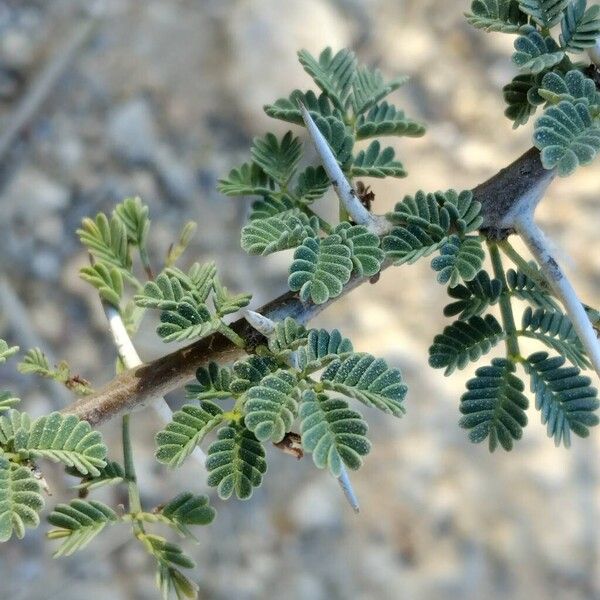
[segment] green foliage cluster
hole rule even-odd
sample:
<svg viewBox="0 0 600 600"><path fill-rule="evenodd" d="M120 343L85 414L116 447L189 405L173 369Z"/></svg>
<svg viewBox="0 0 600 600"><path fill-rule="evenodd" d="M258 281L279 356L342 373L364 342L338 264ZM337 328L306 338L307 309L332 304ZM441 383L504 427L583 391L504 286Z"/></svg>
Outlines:
<svg viewBox="0 0 600 600"><path fill-rule="evenodd" d="M290 267L288 284L291 290L300 292L301 299L321 304L340 295L352 277L373 276L379 271L385 256L378 237L351 222L340 206L340 222L336 227L315 214L314 203L324 196L331 185L323 167L310 165L302 168L302 142L289 131L280 140L270 133L254 140L250 152L252 160L231 171L228 177L220 181L219 190L228 196L256 196L250 212L248 224L242 229L241 247L250 254L266 255L295 247L294 259ZM295 90L289 97L280 99L263 107L268 116L297 125L304 125L298 104L303 103L328 142L345 175L351 180L357 177L406 177L406 171L390 146L385 147L379 138L386 136L422 136L426 130L422 124L407 117L404 112L384 99L408 80L404 76L386 82L379 70L358 66L354 54L347 49L334 53L328 47L316 58L304 49L298 53L300 63L319 88L319 92Z"/></svg>
<svg viewBox="0 0 600 600"><path fill-rule="evenodd" d="M309 330L288 318L276 326L274 334L258 352L227 367L212 363L197 370L197 382L187 387L190 402L174 414L173 421L157 434L157 460L172 467L179 467L212 431L217 430L216 439L208 447L208 484L217 488L220 497L226 499L234 494L241 499L249 499L254 488L260 485L267 468L264 443L280 443L298 422L305 451L312 453L317 468L328 468L334 476L340 477L342 464L357 470L371 447L366 435L367 425L360 414L349 407L348 400L354 400L396 416L404 414L403 402L407 389L398 370L389 367L384 360L354 351L351 342L337 331Z"/></svg>
<svg viewBox="0 0 600 600"><path fill-rule="evenodd" d="M539 106L543 106L543 115L535 121L533 142L540 149L543 165L548 169L556 168L560 176L570 175L577 167L591 163L600 150L600 97L597 92L594 77L597 67L580 62L573 62L569 55L577 55L595 46L600 36L600 7L596 4L588 6L587 0L473 0L470 13L466 15L468 21L477 28L517 35L514 45L515 49L512 59L521 72L504 89L504 97L507 103L506 116L513 121L515 128L528 122ZM553 31L560 28L560 35L553 37Z"/></svg>

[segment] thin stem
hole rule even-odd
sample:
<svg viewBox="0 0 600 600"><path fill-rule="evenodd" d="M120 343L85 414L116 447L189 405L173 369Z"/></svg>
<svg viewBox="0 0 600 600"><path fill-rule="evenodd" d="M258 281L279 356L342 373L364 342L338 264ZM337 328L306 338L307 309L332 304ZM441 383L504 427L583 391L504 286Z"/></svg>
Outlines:
<svg viewBox="0 0 600 600"><path fill-rule="evenodd" d="M140 494L136 474L131 441L130 428L130 414L127 414L122 417L122 439L123 451L124 469L127 483L129 503L129 512L135 515L142 511ZM135 518L132 523L135 534L143 533L143 525Z"/></svg>
<svg viewBox="0 0 600 600"><path fill-rule="evenodd" d="M145 272L149 280L154 280L154 275L152 267L149 258L146 246L144 245L140 245L139 250L140 259Z"/></svg>
<svg viewBox="0 0 600 600"><path fill-rule="evenodd" d="M508 293L508 286L501 256L496 243L488 242L487 244L489 250L495 277L501 281L503 290L499 299L499 304L504 328L507 333L506 346L508 356L515 359L520 358L520 352L518 343L517 330L511 303L510 296Z"/></svg>

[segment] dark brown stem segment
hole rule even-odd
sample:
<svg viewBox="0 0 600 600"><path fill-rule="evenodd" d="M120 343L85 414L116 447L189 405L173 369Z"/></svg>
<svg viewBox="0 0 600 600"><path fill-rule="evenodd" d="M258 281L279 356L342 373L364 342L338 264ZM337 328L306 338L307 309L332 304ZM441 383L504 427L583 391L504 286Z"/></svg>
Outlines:
<svg viewBox="0 0 600 600"><path fill-rule="evenodd" d="M66 414L74 414L96 426L120 414L140 408L182 386L193 378L197 369L213 361L221 363L229 363L239 358L245 352L221 334L215 334L153 361L123 372L95 394L77 400L62 411ZM473 189L474 196L482 205L483 222L482 231L493 238L504 237L510 233L498 226L505 215L527 196L529 191L548 175L541 165L538 151L533 148L488 180ZM291 317L304 324L340 297L318 306L311 303L302 303L296 294L288 292L266 304L258 312L275 321ZM242 317L230 326L245 341L249 350L265 342L264 337L254 329ZM368 280L368 278L355 278L344 288L344 295Z"/></svg>

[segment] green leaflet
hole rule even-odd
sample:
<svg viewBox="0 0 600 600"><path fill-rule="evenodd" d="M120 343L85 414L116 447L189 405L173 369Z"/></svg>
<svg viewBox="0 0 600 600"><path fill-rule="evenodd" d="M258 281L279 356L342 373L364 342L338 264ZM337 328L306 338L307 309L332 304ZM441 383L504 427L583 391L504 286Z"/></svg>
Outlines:
<svg viewBox="0 0 600 600"><path fill-rule="evenodd" d="M319 468L327 468L336 477L341 476L343 463L355 471L362 465L362 459L370 450L371 446L366 436L368 428L360 414L350 409L345 401L339 398L331 399L324 394L318 394L311 390L307 390L303 393L300 411L302 442L305 450L312 453L314 464Z"/></svg>
<svg viewBox="0 0 600 600"><path fill-rule="evenodd" d="M207 367L199 367L196 372L197 383L186 385L186 394L188 399L194 399L200 401L218 399L226 399L232 396L230 389L231 381L233 376L232 369L225 367L221 367L216 363L211 361Z"/></svg>
<svg viewBox="0 0 600 600"><path fill-rule="evenodd" d="M257 385L248 390L244 407L245 411L245 423L247 428L254 433L257 439L261 441L271 440L275 443L280 442L291 428L298 411L298 400L299 392L297 388L298 380L291 372L280 370L275 373L268 375Z"/></svg>
<svg viewBox="0 0 600 600"><path fill-rule="evenodd" d="M246 252L252 255L260 254L264 256L276 252L298 246L303 240L317 236L319 230L318 219L310 218L304 213L296 209L265 219L252 221L242 228L241 246Z"/></svg>
<svg viewBox="0 0 600 600"><path fill-rule="evenodd" d="M345 284L349 281L353 268L350 249L343 243L340 236L334 234L322 239L308 238L296 249L290 269L288 284L292 291L299 291L300 298L304 302L310 300L316 304L322 304L340 295Z"/></svg>
<svg viewBox="0 0 600 600"><path fill-rule="evenodd" d="M160 317L161 324L157 328L157 333L165 342L182 341L194 338L203 338L219 330L221 323L220 319L213 317L208 308L204 305L196 305L184 298L175 308L163 310Z"/></svg>
<svg viewBox="0 0 600 600"><path fill-rule="evenodd" d="M145 308L165 310L174 310L184 299L189 298L188 302L192 304L196 303L200 304L205 302L213 288L216 272L216 266L211 262L201 265L194 263L187 274L177 269L172 267L159 274L154 281L150 281L145 284L142 292L134 297L136 305Z"/></svg>
<svg viewBox="0 0 600 600"><path fill-rule="evenodd" d="M36 528L40 523L39 514L44 505L40 484L30 469L26 467L14 465L0 455L0 542L7 542L14 535L21 540L25 536L25 528Z"/></svg>
<svg viewBox="0 0 600 600"><path fill-rule="evenodd" d="M426 231L437 240L441 240L449 234L456 233L462 236L478 230L482 223L481 210L481 204L473 199L473 193L469 190L464 190L459 193L452 189L444 192L426 193L420 190L413 196L408 195L400 202L396 204L393 212L388 214L387 218L394 224L403 226L410 225L415 225Z"/></svg>
<svg viewBox="0 0 600 600"><path fill-rule="evenodd" d="M8 343L4 340L0 338L0 364L4 363L7 359L16 354L19 350L18 346L9 347Z"/></svg>
<svg viewBox="0 0 600 600"><path fill-rule="evenodd" d="M444 316L451 317L458 315L460 320L467 320L473 316L478 316L484 312L492 305L497 303L502 292L502 284L500 280L496 279L490 279L489 273L481 269L474 279L463 284L448 288L448 295L456 300L444 308Z"/></svg>
<svg viewBox="0 0 600 600"><path fill-rule="evenodd" d="M394 177L401 178L406 176L407 174L401 162L395 160L395 150L391 147L387 147L382 150L379 140L373 140L366 150L361 150L354 159L350 171L352 177L361 176L381 178L388 177Z"/></svg>
<svg viewBox="0 0 600 600"><path fill-rule="evenodd" d="M349 128L339 118L332 116L324 117L320 115L315 115L314 120L316 125L327 141L332 151L340 165L345 169L349 167L352 161L352 153L354 142L353 136Z"/></svg>
<svg viewBox="0 0 600 600"><path fill-rule="evenodd" d="M111 508L100 502L76 499L67 504L58 504L49 516L48 521L57 528L49 532L48 536L52 539L64 539L62 543L54 554L55 558L62 556L69 556L85 547L109 524L118 521L118 516Z"/></svg>
<svg viewBox="0 0 600 600"><path fill-rule="evenodd" d="M518 4L516 0L473 0L471 7L471 13L465 13L467 21L476 28L490 32L517 33L521 31L526 21L526 17L518 10Z"/></svg>
<svg viewBox="0 0 600 600"><path fill-rule="evenodd" d="M309 166L304 171L299 174L295 192L296 196L301 203L310 204L324 195L330 185L329 179L323 167L321 166L315 167Z"/></svg>
<svg viewBox="0 0 600 600"><path fill-rule="evenodd" d="M241 394L260 382L268 374L274 372L278 369L278 363L274 358L255 355L251 355L246 359L237 361L233 366L234 377L231 382L230 387L231 392L235 394Z"/></svg>
<svg viewBox="0 0 600 600"><path fill-rule="evenodd" d="M389 135L396 136L421 137L425 132L425 126L421 123L408 118L402 110L400 110L384 101L372 107L367 114L362 114L358 117L355 127L357 141L372 137Z"/></svg>
<svg viewBox="0 0 600 600"><path fill-rule="evenodd" d="M536 121L533 139L535 144L541 151L541 159L545 168L550 169L556 168L559 175L563 177L570 175L579 165L583 166L591 163L600 149L600 126L593 121L588 107L581 103L574 104L568 101L562 101L558 104L549 107L541 117Z"/></svg>
<svg viewBox="0 0 600 600"><path fill-rule="evenodd" d="M582 375L577 367L564 367L565 358L559 356L550 358L546 352L539 352L529 356L524 366L531 379L531 390L535 395L536 407L541 413L542 424L546 424L548 436L553 437L557 447L562 443L569 448L571 431L581 437L588 437L589 428L598 424L599 420L595 412L599 407L596 388L592 387L590 378Z"/></svg>
<svg viewBox="0 0 600 600"><path fill-rule="evenodd" d="M440 249L440 255L432 260L431 265L434 270L438 272L437 279L439 283L446 284L453 286L457 285L461 280L467 282L473 280L482 267L485 254L481 242L478 238L470 237L462 240L457 236L453 234L448 240Z"/></svg>
<svg viewBox="0 0 600 600"><path fill-rule="evenodd" d="M286 316L285 320L276 324L275 330L268 340L268 346L270 351L277 356L289 357L291 353L295 351L306 343L309 333L303 325L299 324L292 318Z"/></svg>
<svg viewBox="0 0 600 600"><path fill-rule="evenodd" d="M20 399L14 396L11 392L5 391L0 391L0 414L7 412L15 406L20 403Z"/></svg>
<svg viewBox="0 0 600 600"><path fill-rule="evenodd" d="M513 123L513 128L516 129L521 125L525 125L536 111L538 106L544 103L544 99L540 95L539 87L541 74L523 74L517 76L508 84L503 89L503 96L505 101L508 105L504 112L505 116L509 118Z"/></svg>
<svg viewBox="0 0 600 600"><path fill-rule="evenodd" d="M334 55L330 47L322 51L317 60L306 50L298 51L298 58L305 70L313 79L320 89L327 94L335 106L341 111L345 111L346 105L356 73L356 60L354 54L345 48Z"/></svg>
<svg viewBox="0 0 600 600"><path fill-rule="evenodd" d="M138 196L133 198L127 198L121 203L116 206L113 212L113 216L121 220L125 226L129 243L134 246L143 247L145 246L150 227L149 210L148 206L144 205Z"/></svg>
<svg viewBox="0 0 600 600"><path fill-rule="evenodd" d="M515 368L512 363L504 359L493 359L491 365L477 369L475 377L467 382L467 392L462 395L460 403L460 410L463 416L460 421L460 426L469 430L469 439L476 444L488 439L489 450L493 452L499 445L506 450L511 450L514 441L521 439L523 429L527 423L526 410L528 406L528 399L523 395L524 386L521 380L514 375Z"/></svg>
<svg viewBox="0 0 600 600"><path fill-rule="evenodd" d="M164 519L182 535L189 537L194 537L189 529L190 525L202 526L210 524L214 519L216 515L216 510L209 503L208 497L204 495L199 496L188 492L184 492L179 494L160 509L160 516Z"/></svg>
<svg viewBox="0 0 600 600"><path fill-rule="evenodd" d="M83 478L81 483L74 487L76 489L88 492L103 486L112 485L116 485L125 481L125 473L123 467L118 463L114 461L107 461L106 465L102 468L97 476L93 477L87 476ZM68 469L69 474L76 476L82 476L74 469Z"/></svg>
<svg viewBox="0 0 600 600"><path fill-rule="evenodd" d="M223 410L211 401L204 401L198 406L187 404L173 414L173 419L165 428L156 434L156 459L160 462L174 468L180 466L207 434L223 421Z"/></svg>
<svg viewBox="0 0 600 600"><path fill-rule="evenodd" d="M254 488L260 486L264 474L267 468L264 449L253 433L241 424L223 427L219 430L218 439L209 446L206 467L209 473L207 482L209 486L217 488L218 495L222 499L228 499L234 492L240 500L250 499Z"/></svg>
<svg viewBox="0 0 600 600"><path fill-rule="evenodd" d="M300 347L297 352L298 360L298 366L304 374L309 374L325 367L334 360L337 360L353 352L353 347L351 341L347 338L343 337L339 331L335 329L330 332L323 329L314 329L309 331L305 346Z"/></svg>
<svg viewBox="0 0 600 600"><path fill-rule="evenodd" d="M408 76L401 76L387 83L385 82L381 73L378 69L358 68L352 86L351 102L354 115L359 115L367 110L385 97L408 81Z"/></svg>
<svg viewBox="0 0 600 600"><path fill-rule="evenodd" d="M244 163L241 167L232 169L226 179L220 179L217 187L218 191L228 196L269 195L274 189L274 181L255 163Z"/></svg>
<svg viewBox="0 0 600 600"><path fill-rule="evenodd" d="M85 218L82 222L82 227L76 231L81 242L93 257L105 264L116 268L125 274L129 274L132 266L128 243L128 235L126 226L119 217L113 216L110 220L102 213L98 213L95 219Z"/></svg>
<svg viewBox="0 0 600 600"><path fill-rule="evenodd" d="M288 131L280 141L271 133L266 134L265 138L255 138L251 150L252 157L254 161L266 174L270 176L282 186L286 185L295 172L302 153L302 145L299 138L293 136L292 132Z"/></svg>
<svg viewBox="0 0 600 600"><path fill-rule="evenodd" d="M0 446L6 448L10 446L12 448L16 433L20 430L29 431L31 424L31 419L27 413L22 413L10 407L9 410L0 415Z"/></svg>
<svg viewBox="0 0 600 600"><path fill-rule="evenodd" d="M410 264L423 257L428 256L443 245L445 238L439 239L424 228L418 225L410 224L404 227L397 227L393 228L389 235L385 236L382 242L382 247L388 258L394 261L394 264L398 266L406 263Z"/></svg>
<svg viewBox="0 0 600 600"><path fill-rule="evenodd" d="M589 106L600 104L600 94L596 89L594 81L586 76L579 70L571 70L565 74L554 72L550 72L545 74L538 92L541 97L553 105L565 100L569 101L575 104L580 102Z"/></svg>
<svg viewBox="0 0 600 600"><path fill-rule="evenodd" d="M446 368L444 373L447 377L456 369L462 369L472 362L476 361L505 337L503 329L494 316L489 314L484 317L474 316L467 321L457 321L444 328L443 333L435 336L433 343L429 350L429 365L434 368Z"/></svg>
<svg viewBox="0 0 600 600"><path fill-rule="evenodd" d="M506 274L509 288L512 295L537 307L555 311L560 311L561 307L552 296L548 289L540 287L536 282L521 271L510 269ZM538 268L534 263L530 263L530 267L539 272ZM540 279L544 278L540 271Z"/></svg>
<svg viewBox="0 0 600 600"><path fill-rule="evenodd" d="M294 210L297 206L296 202L293 201L291 197L287 195L280 196L268 196L256 201L252 205L252 210L249 216L249 221L255 221L276 216L283 216L283 213L288 213Z"/></svg>
<svg viewBox="0 0 600 600"><path fill-rule="evenodd" d="M386 413L399 417L403 415L405 411L402 404L404 400L407 390L399 370L388 367L387 363L382 359L378 359L366 353L356 353L346 357L332 361L321 376L321 382L325 390L335 391L356 399L368 406L374 407Z"/></svg>
<svg viewBox="0 0 600 600"><path fill-rule="evenodd" d="M15 432L14 441L15 450L24 458L32 458L41 457L76 468L83 475L99 476L101 470L106 464L105 458L107 453L107 449L99 432L92 430L88 422L79 420L75 415L65 415L55 412L49 415L40 417L33 421L29 429L22 428Z"/></svg>
<svg viewBox="0 0 600 600"><path fill-rule="evenodd" d="M587 0L573 0L566 8L561 24L561 30L560 41L562 46L569 52L581 52L588 48L593 47L600 36L600 6L593 5L586 9Z"/></svg>
<svg viewBox="0 0 600 600"><path fill-rule="evenodd" d="M564 57L564 53L551 37L544 37L538 32L531 28L526 34L519 37L515 40L514 46L516 51L512 57L513 62L524 72L536 74L554 66L561 62Z"/></svg>
<svg viewBox="0 0 600 600"><path fill-rule="evenodd" d="M80 277L95 288L96 288L101 299L118 308L123 294L123 279L121 271L115 267L108 267L103 263L98 263L89 267L85 267L80 270Z"/></svg>
<svg viewBox="0 0 600 600"><path fill-rule="evenodd" d="M366 227L343 222L335 228L334 233L340 236L343 243L351 250L351 258L353 265L353 273L358 276L363 277L371 277L380 271L385 254L380 247L380 240L378 236L372 233L370 233Z"/></svg>
<svg viewBox="0 0 600 600"><path fill-rule="evenodd" d="M327 94L323 93L318 96L311 90L304 93L299 90L294 90L288 98L283 98L278 100L273 104L264 106L265 113L270 117L303 126L304 122L299 107L300 102L304 105L314 118L319 115L324 117L331 116L335 117L338 121L343 121L343 114L335 107Z"/></svg>
<svg viewBox="0 0 600 600"><path fill-rule="evenodd" d="M527 307L522 316L522 323L523 335L534 338L555 350L575 365L581 368L589 368L590 364L583 346L569 318L560 312L541 309L532 310L531 306Z"/></svg>
<svg viewBox="0 0 600 600"><path fill-rule="evenodd" d="M570 2L570 0L519 0L519 7L521 11L532 18L539 26L550 29L560 21L564 10Z"/></svg>

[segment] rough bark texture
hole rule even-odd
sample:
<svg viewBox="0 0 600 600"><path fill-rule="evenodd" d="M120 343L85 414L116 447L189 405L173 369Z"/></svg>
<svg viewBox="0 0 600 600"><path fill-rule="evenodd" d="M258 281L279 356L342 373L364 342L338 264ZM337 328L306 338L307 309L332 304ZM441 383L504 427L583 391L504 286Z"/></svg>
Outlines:
<svg viewBox="0 0 600 600"><path fill-rule="evenodd" d="M78 400L64 409L63 413L74 414L95 426L119 414L140 408L185 384L193 378L197 369L213 361L227 363L237 359L246 352L220 334L215 334L153 361L122 373L96 393ZM486 181L473 189L474 196L482 205L483 223L481 232L496 239L505 237L511 233L499 225L507 214L529 195L531 189L540 185L540 181L551 179L541 164L538 149L532 148L508 166ZM338 298L319 306L309 303L303 304L295 293L288 292L266 304L258 312L274 320L282 320L288 316L305 323ZM231 325L234 331L245 340L249 350L265 342L265 338L241 318ZM343 289L346 294L369 279L368 278L355 278Z"/></svg>

